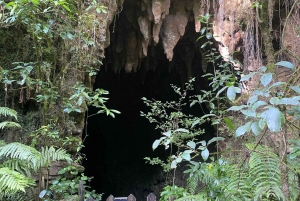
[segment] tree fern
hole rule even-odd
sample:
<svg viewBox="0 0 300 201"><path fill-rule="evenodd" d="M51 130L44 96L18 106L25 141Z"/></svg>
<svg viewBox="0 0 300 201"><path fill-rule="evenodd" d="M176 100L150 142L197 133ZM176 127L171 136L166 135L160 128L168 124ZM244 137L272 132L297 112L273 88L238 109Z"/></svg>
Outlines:
<svg viewBox="0 0 300 201"><path fill-rule="evenodd" d="M12 194L18 192L16 191L21 191L25 192L25 188L34 185L34 180L23 175L19 173L8 168L4 167L5 168L0 168L0 192L5 192L9 194Z"/></svg>

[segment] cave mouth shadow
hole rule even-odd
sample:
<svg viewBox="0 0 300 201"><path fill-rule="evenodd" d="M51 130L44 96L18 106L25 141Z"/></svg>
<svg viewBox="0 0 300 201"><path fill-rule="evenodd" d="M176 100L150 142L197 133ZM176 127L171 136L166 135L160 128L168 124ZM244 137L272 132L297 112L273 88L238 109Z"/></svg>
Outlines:
<svg viewBox="0 0 300 201"><path fill-rule="evenodd" d="M147 108L141 99L143 97L152 98L157 100L166 101L178 100L178 96L169 85L173 84L180 86L181 82L178 75L170 73L166 70L148 72L144 78L141 77L142 72L130 73L121 72L118 75L108 71L100 71L97 76L95 84L95 88L102 88L109 91L107 106L108 108L118 110L122 113L114 118L101 114L88 118L87 130L88 136L84 143L85 148L81 151L87 158L83 163L86 175L95 177L91 183L91 187L100 193L104 193L104 199L111 194L115 196L126 196L132 193L138 198L140 192L144 196L152 192L151 186L163 181L161 174L161 168L158 166L154 166L145 163L144 157L166 157L167 154L163 148L159 148L153 152L152 147L153 142L160 137L160 132L145 118L140 116L140 111L146 112L150 108ZM206 131L206 135L201 136L201 140L211 138L214 134L214 130L209 123L202 125ZM191 108L188 107L184 108L184 112L197 116L203 115L200 106ZM93 114L97 112L97 108L89 107L89 114Z"/></svg>
<svg viewBox="0 0 300 201"><path fill-rule="evenodd" d="M182 88L189 78L189 76L193 76L197 79L194 83L195 89L190 95L200 94L200 90L209 90L207 82L202 76L204 74L201 66L202 60L202 56L199 50L199 45L196 41L200 34L195 32L194 21L189 21L186 27L186 33L179 41L174 49L174 56L172 62L168 61L164 52L161 41L156 46L152 45L148 47L148 56L140 61L137 72L126 73L123 67L116 74L114 71L114 53L112 48L116 48L117 34L123 34L118 32L121 21L124 24L128 23L120 20L116 25L115 32L111 36L111 45L105 49L105 57L102 68L98 73L94 85L94 89L101 88L109 91L108 100L106 106L110 109L115 109L122 112L114 118L101 114L90 117L87 121L87 130L88 136L85 141L82 153L86 155L87 160L82 161L86 175L95 177L89 185L99 193L104 193L104 200L111 194L117 197L127 196L130 194L134 194L138 200L144 200L147 195L155 190L151 187L156 186L163 185L164 180L161 175L162 169L158 166L153 166L145 162L144 157L161 157L165 158L168 155L162 146L153 152L152 147L153 142L161 136L161 133L155 129L155 125L150 123L146 118L140 116L140 111L145 112L149 110L140 98L145 98L163 101L174 101L178 100L178 96L169 85L173 84ZM200 136L201 140L206 140L212 138L215 132L214 128L208 123L204 123L205 135ZM188 103L184 110L185 113L201 117L203 113L199 105L190 108ZM89 106L89 114L93 114L99 111L95 108ZM186 58L190 58L192 62L189 70L186 66ZM208 72L213 70L213 68L207 68ZM120 15L120 19L127 19ZM194 57L189 57L192 53ZM156 191L155 195L159 197ZM201 106L205 109L205 105Z"/></svg>

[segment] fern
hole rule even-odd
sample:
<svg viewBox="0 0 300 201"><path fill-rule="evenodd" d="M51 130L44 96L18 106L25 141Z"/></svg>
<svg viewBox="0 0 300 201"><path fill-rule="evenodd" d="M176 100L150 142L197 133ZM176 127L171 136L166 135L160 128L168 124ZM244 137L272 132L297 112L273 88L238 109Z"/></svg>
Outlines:
<svg viewBox="0 0 300 201"><path fill-rule="evenodd" d="M0 125L0 129L9 128L21 128L21 125L15 122L5 121L6 122L1 122Z"/></svg>
<svg viewBox="0 0 300 201"><path fill-rule="evenodd" d="M45 166L51 163L51 161L55 161L64 160L68 161L70 164L71 160L70 155L66 153L66 151L65 150L61 148L56 150L55 149L52 145L51 147L42 147L41 156L42 154L41 166Z"/></svg>
<svg viewBox="0 0 300 201"><path fill-rule="evenodd" d="M34 180L23 175L15 171L8 169L10 168L3 167L5 168L0 168L0 192L5 192L8 194L13 194L17 192L17 191L21 191L25 192L25 188L34 185Z"/></svg>
<svg viewBox="0 0 300 201"><path fill-rule="evenodd" d="M5 116L3 117L9 116L14 117L17 121L17 112L15 110L5 107L0 107L0 115Z"/></svg>
<svg viewBox="0 0 300 201"><path fill-rule="evenodd" d="M0 147L0 157L8 157L10 158L22 160L28 162L31 168L36 169L38 169L40 164L40 162L42 159L42 154L32 147L16 142L13 142Z"/></svg>

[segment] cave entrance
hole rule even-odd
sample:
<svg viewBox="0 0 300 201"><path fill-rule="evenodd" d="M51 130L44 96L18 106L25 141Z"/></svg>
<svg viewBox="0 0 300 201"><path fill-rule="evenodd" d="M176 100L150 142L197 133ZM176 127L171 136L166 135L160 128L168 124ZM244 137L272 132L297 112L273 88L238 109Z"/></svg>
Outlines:
<svg viewBox="0 0 300 201"><path fill-rule="evenodd" d="M123 10L111 25L110 29L111 33L110 46L105 49L105 57L103 64L95 79L94 89L102 88L110 92L107 107L118 110L122 113L113 118L102 115L98 115L88 118L87 131L89 135L84 142L85 147L83 151L87 158L84 162L85 172L88 176L93 176L91 187L100 193L104 193L104 200L111 194L115 196L126 196L132 193L141 201L152 191L157 196L163 181L161 167L145 164L145 157L155 157L167 155L163 149L152 152L152 143L160 137L160 133L155 129L155 125L149 123L147 119L140 116L140 111L146 112L148 108L142 103L142 97L164 101L178 100L178 96L169 85L183 86L190 77L196 77L194 94L203 89L207 89L206 81L200 76L204 74L200 63L203 63L197 40L200 34L195 32L195 23L191 15L185 29L185 34L181 36L174 49L172 61L166 56L162 39L156 45L153 41L147 45L147 56L139 55L139 51L144 51L137 48L143 35L139 28L138 17L144 13L138 9L141 4L129 0L124 2ZM191 108L187 107L184 112L197 116L203 115L201 109L195 107ZM214 129L208 124L204 126L206 133L203 137L211 138L214 134ZM89 108L89 113L92 114L98 111L94 108Z"/></svg>

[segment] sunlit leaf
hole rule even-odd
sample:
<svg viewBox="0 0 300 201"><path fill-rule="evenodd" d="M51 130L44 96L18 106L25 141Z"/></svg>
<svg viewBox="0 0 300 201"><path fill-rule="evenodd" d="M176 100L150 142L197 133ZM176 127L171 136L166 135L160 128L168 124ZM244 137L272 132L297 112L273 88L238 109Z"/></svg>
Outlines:
<svg viewBox="0 0 300 201"><path fill-rule="evenodd" d="M244 125L239 127L236 131L236 137L242 136L243 135L247 132L250 131L251 126L252 122L253 121L250 121L248 122Z"/></svg>
<svg viewBox="0 0 300 201"><path fill-rule="evenodd" d="M234 101L236 97L236 93L235 88L234 86L230 86L227 91L227 96L230 101Z"/></svg>
<svg viewBox="0 0 300 201"><path fill-rule="evenodd" d="M260 80L263 85L263 86L267 86L272 80L272 75L273 77L272 73L265 73L267 74L263 74L260 79Z"/></svg>
<svg viewBox="0 0 300 201"><path fill-rule="evenodd" d="M264 111L261 115L261 117L265 119L268 127L271 131L272 132L276 132L280 131L283 118L284 118L282 113L278 109L274 107L270 107L268 110Z"/></svg>
<svg viewBox="0 0 300 201"><path fill-rule="evenodd" d="M240 81L247 81L257 73L258 72L252 72L252 73L245 75L241 77Z"/></svg>
<svg viewBox="0 0 300 201"><path fill-rule="evenodd" d="M260 135L262 130L259 126L259 122L257 121L253 122L251 125L251 129L253 133L257 136Z"/></svg>
<svg viewBox="0 0 300 201"><path fill-rule="evenodd" d="M218 141L222 141L226 138L220 137L215 137L211 139L207 142L207 146L212 143Z"/></svg>
<svg viewBox="0 0 300 201"><path fill-rule="evenodd" d="M209 150L207 148L205 149L201 152L201 155L204 161L206 161L208 159L209 155Z"/></svg>
<svg viewBox="0 0 300 201"><path fill-rule="evenodd" d="M291 62L285 61L281 61L277 63L274 65L281 66L294 70L294 66Z"/></svg>
<svg viewBox="0 0 300 201"><path fill-rule="evenodd" d="M189 141L187 144L190 148L195 149L196 145L196 143L192 141Z"/></svg>
<svg viewBox="0 0 300 201"><path fill-rule="evenodd" d="M298 93L300 93L300 87L298 86L290 86L291 89Z"/></svg>

